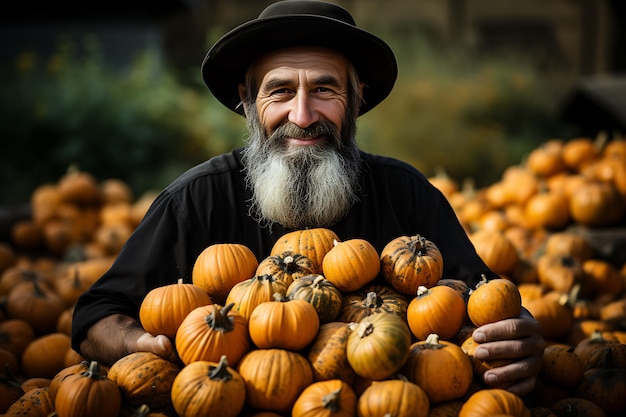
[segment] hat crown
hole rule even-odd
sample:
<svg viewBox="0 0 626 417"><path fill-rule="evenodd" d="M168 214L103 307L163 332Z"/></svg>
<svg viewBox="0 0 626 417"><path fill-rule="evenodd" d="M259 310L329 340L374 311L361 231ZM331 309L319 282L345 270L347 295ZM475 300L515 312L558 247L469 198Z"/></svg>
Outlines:
<svg viewBox="0 0 626 417"><path fill-rule="evenodd" d="M335 19L350 25L356 26L354 19L347 10L335 4L327 2L312 0L284 0L272 4L265 8L258 17L258 19L263 19L288 15L312 15Z"/></svg>

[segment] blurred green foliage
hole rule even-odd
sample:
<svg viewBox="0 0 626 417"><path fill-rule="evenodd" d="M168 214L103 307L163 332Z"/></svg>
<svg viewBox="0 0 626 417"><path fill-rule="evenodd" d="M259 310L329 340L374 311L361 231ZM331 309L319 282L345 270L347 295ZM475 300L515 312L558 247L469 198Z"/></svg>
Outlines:
<svg viewBox="0 0 626 417"><path fill-rule="evenodd" d="M155 51L145 51L128 70L111 69L101 59L96 38L87 37L81 41L90 53L77 55L75 45L69 39L61 43L55 56L47 62L37 62L37 56L26 51L0 74L0 181L2 188L0 203L25 203L36 185L57 181L71 164L91 173L98 179L119 178L128 182L136 193L161 188L194 164L242 144L246 126L243 118L223 108L210 94L199 79L199 69L184 77L164 67ZM494 59L479 59L458 53L443 53L417 38L391 42L399 61L400 74L396 88L387 101L359 120L359 143L366 150L404 159L431 175L441 168L458 181L471 176L479 185L495 180L507 165L518 163L529 150L549 137L564 132L554 117L559 89L549 88L536 72L517 63Z"/></svg>

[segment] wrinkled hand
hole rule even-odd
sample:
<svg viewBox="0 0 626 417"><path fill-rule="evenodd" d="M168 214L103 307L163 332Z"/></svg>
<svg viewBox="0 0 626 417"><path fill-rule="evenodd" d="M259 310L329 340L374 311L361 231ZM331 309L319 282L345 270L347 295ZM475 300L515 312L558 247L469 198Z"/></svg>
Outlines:
<svg viewBox="0 0 626 417"><path fill-rule="evenodd" d="M473 338L480 345L474 353L475 358L481 360L510 359L513 363L489 370L483 376L484 381L487 385L504 387L509 391L521 396L530 393L535 387L542 360L545 343L540 333L541 329L539 322L532 317L527 310L523 309L522 313L519 318L504 320L479 327L473 333Z"/></svg>
<svg viewBox="0 0 626 417"><path fill-rule="evenodd" d="M136 342L136 351L145 351L154 353L173 362L177 362L179 360L177 355L173 348L173 345L170 339L164 335L160 335L154 336L147 332L139 336Z"/></svg>

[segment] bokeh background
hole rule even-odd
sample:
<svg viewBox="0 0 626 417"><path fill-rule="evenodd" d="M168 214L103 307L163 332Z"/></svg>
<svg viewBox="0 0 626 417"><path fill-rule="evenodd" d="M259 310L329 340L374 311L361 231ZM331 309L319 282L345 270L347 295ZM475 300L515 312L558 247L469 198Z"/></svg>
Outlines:
<svg viewBox="0 0 626 417"><path fill-rule="evenodd" d="M97 3L60 0L56 2L21 2L0 16L0 206L5 207L27 203L35 186L56 180L72 166L90 172L98 179L119 178L130 184L137 195L149 189L159 189L198 162L243 144L245 120L217 104L201 81L199 66L209 46L222 34L243 21L256 17L270 0L115 0ZM400 72L396 87L386 102L359 120L359 142L365 150L405 159L429 175L444 173L460 182L470 179L479 187L497 180L507 166L520 163L531 149L552 138L568 139L580 136L621 136L626 124L626 83L621 76L626 70L626 1L616 0L336 0L352 12L358 24L384 38L396 51Z"/></svg>

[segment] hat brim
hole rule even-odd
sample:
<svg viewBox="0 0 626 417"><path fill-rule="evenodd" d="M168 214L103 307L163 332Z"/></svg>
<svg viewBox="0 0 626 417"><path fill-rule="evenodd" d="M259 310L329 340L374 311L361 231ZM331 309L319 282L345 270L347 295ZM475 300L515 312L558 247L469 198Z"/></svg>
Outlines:
<svg viewBox="0 0 626 417"><path fill-rule="evenodd" d="M294 46L320 46L338 51L351 60L364 84L363 101L359 114L364 114L385 99L391 91L397 77L397 65L394 54L388 45L373 34L336 19L315 15L284 15L250 21L239 26L227 33L209 50L204 59L201 68L203 80L217 99L228 108L243 115L243 106L239 106L238 85L243 82L248 67L260 56L271 51Z"/></svg>

